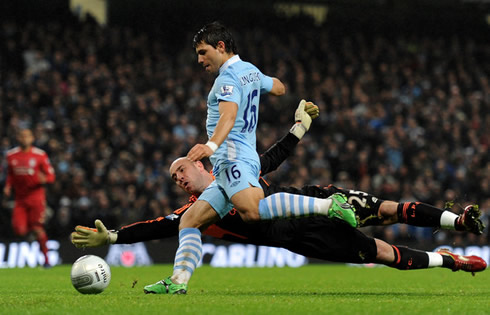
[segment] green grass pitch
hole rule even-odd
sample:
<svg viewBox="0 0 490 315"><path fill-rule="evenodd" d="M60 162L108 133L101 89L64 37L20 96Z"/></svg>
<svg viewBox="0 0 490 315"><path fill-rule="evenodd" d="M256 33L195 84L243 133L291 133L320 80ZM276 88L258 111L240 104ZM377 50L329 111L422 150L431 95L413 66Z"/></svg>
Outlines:
<svg viewBox="0 0 490 315"><path fill-rule="evenodd" d="M384 267L370 268L361 268L342 265L311 265L298 268L214 268L204 266L197 269L191 281L188 294L180 296L148 295L143 294L143 286L157 281L171 273L172 265L161 265L134 268L112 267L112 280L108 288L100 295L82 295L72 287L70 279L70 265L65 265L46 270L40 268L0 269L0 314L205 314L317 314L321 313L346 314L490 314L490 271L479 272L474 278L469 273L438 269L402 271Z"/></svg>

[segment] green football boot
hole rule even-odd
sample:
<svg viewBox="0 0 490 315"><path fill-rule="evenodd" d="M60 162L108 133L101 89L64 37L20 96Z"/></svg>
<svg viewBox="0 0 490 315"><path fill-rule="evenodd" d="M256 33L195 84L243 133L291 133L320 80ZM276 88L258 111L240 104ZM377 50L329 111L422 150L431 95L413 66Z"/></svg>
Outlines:
<svg viewBox="0 0 490 315"><path fill-rule="evenodd" d="M144 289L145 294L186 294L187 292L187 284L175 284L172 282L170 277L169 277L165 279L157 282L157 283L145 286Z"/></svg>
<svg viewBox="0 0 490 315"><path fill-rule="evenodd" d="M352 227L356 228L358 224L355 213L355 207L348 203L345 195L340 193L336 193L328 197L332 200L332 204L328 211L328 218L336 218L344 221L348 223Z"/></svg>

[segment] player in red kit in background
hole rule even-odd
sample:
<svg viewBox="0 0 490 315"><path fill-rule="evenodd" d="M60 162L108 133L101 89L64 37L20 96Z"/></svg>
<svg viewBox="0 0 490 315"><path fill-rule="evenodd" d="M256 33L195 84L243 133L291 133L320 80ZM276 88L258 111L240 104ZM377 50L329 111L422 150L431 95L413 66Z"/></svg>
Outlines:
<svg viewBox="0 0 490 315"><path fill-rule="evenodd" d="M32 231L35 235L45 258L44 266L48 267L49 263L47 252L47 235L44 228L45 212L46 201L44 184L54 183L55 177L55 173L53 168L45 151L33 146L34 138L32 131L29 129L23 129L19 131L17 139L21 145L12 149L7 152L7 158L8 170L6 184L4 188L4 195L8 197L12 194L12 188L15 195L15 203L12 215L12 224L15 235L24 236Z"/></svg>

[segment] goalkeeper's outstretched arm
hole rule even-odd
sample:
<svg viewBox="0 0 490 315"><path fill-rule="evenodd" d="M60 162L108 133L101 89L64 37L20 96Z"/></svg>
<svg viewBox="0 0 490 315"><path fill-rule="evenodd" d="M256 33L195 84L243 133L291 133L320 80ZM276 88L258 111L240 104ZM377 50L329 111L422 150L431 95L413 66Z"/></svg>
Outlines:
<svg viewBox="0 0 490 315"><path fill-rule="evenodd" d="M177 236L178 234L178 227L180 220L180 216L171 214L172 219L162 217L152 220L137 222L123 227L118 230L108 230L100 220L95 221L95 228L91 228L82 226L77 226L71 234L71 241L76 247L81 248L99 247L111 244L128 244L151 240Z"/></svg>
<svg viewBox="0 0 490 315"><path fill-rule="evenodd" d="M292 154L298 143L311 126L312 120L319 116L319 108L311 102L306 102L305 100L301 100L298 107L295 112L295 121L293 125L286 136L283 137L264 153L260 156L261 168L261 174L262 176L275 170Z"/></svg>

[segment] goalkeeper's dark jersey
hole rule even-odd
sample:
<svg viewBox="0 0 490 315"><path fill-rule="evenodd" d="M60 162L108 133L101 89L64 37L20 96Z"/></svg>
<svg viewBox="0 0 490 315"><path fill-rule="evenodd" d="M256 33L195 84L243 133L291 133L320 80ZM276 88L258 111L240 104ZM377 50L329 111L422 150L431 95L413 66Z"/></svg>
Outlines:
<svg viewBox="0 0 490 315"><path fill-rule="evenodd" d="M360 263L373 262L376 255L376 247L373 239L369 238L360 232L341 221L329 219L324 216L318 216L290 219L263 221L255 223L245 223L234 209L219 221L208 228L203 234L234 242L278 247L282 247L305 256L336 261ZM187 204L176 210L170 215L152 220L135 223L121 228L118 232L117 243L125 244L177 236L180 219L187 209L197 200L197 196L192 195ZM261 156L261 176L274 171L293 151L299 140L293 134L289 133ZM292 187L283 187L268 183L261 177L259 181L266 196L278 192L286 192L324 198L342 189L332 186L322 188L318 186L304 186L300 189Z"/></svg>

